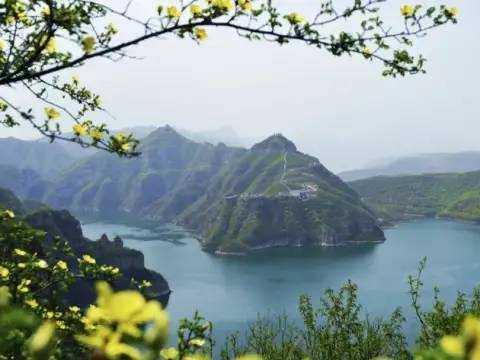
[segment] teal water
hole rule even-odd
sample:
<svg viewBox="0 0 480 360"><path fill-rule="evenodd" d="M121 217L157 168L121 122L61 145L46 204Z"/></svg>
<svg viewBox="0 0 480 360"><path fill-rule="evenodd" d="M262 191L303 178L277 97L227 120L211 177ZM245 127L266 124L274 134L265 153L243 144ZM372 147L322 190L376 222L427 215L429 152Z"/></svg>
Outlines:
<svg viewBox="0 0 480 360"><path fill-rule="evenodd" d="M350 278L359 285L361 302L365 311L371 316L386 316L398 306L402 307L407 318L405 328L411 339L415 335L417 325L409 306L407 275L415 272L419 261L424 256L429 257L424 277L425 289L423 298L427 307L432 297L434 285L439 286L442 296L450 303L459 289L468 292L480 281L480 225L442 220L424 220L401 224L386 231L386 242L382 244L357 247L272 249L253 254L247 257L229 258L217 257L201 251L198 241L186 235L178 239L178 232L174 241L165 241L169 236L158 236L163 240L150 240L154 237L149 231L120 225L97 223L83 225L85 236L95 240L104 232L110 237L117 235L149 236L149 240L135 240L124 236L125 245L142 251L145 255L146 266L163 274L173 290L168 308L174 323L180 318L190 316L198 309L206 318L214 322L217 337L221 339L232 331L245 329L248 322L254 321L258 315L288 314L292 319L298 319L297 307L298 295L305 293L318 300L327 287L337 288Z"/></svg>

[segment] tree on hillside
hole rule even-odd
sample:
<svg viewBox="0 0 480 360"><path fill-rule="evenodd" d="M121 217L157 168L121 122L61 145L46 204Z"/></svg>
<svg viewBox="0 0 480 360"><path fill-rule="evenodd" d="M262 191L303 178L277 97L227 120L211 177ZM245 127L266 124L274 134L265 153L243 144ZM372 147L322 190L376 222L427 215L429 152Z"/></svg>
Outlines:
<svg viewBox="0 0 480 360"><path fill-rule="evenodd" d="M175 36L199 43L207 39L209 27L235 31L241 37L251 40L265 40L283 45L294 42L303 43L337 56L348 55L361 57L368 61L378 61L384 64L383 75L395 77L424 72L425 59L420 55L411 55L407 49L412 46L415 38L434 28L450 23L456 23L457 8L444 6L425 8L419 5L403 5L400 9L398 26L387 25L379 15L380 5L388 0L352 0L352 5L338 9L331 0L320 2L318 12L311 14L292 12L283 13L274 4L274 0L170 0L169 4L158 5L148 19L136 18L130 11L133 0L125 0L124 8L112 7L101 1L85 0L1 0L0 5L0 89L10 88L27 90L33 98L29 104L18 104L5 96L5 91L0 91L0 121L6 128L29 124L52 141L58 139L75 142L85 147L91 146L126 156L135 156L138 142L132 135L110 134L105 124L95 123L87 119L92 112L103 110L100 97L84 86L78 78L65 76L63 70L76 68L95 58L103 57L115 61L127 57L129 47L151 39ZM124 41L116 41L117 27L114 22L128 22L139 27L141 34ZM346 27L357 29L350 32L332 30L332 26L347 19ZM43 103L43 114L36 114L32 105L36 101Z"/></svg>

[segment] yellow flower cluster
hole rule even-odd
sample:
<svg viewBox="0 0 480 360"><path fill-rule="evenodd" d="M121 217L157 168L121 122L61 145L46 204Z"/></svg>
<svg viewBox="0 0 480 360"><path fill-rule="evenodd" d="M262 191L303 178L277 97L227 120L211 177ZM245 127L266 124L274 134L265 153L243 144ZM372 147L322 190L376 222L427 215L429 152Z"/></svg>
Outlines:
<svg viewBox="0 0 480 360"><path fill-rule="evenodd" d="M167 17L172 18L180 18L181 14L180 10L175 6L171 5L173 6L168 6L166 10L167 12Z"/></svg>
<svg viewBox="0 0 480 360"><path fill-rule="evenodd" d="M411 5L402 5L400 9L401 15L405 17L411 17L414 15L415 11L415 7Z"/></svg>
<svg viewBox="0 0 480 360"><path fill-rule="evenodd" d="M85 36L81 41L82 48L83 50L86 54L90 54L94 50L96 45L96 41L95 37L91 36Z"/></svg>
<svg viewBox="0 0 480 360"><path fill-rule="evenodd" d="M451 8L447 8L446 11L447 15L451 17L455 17L454 18L458 16L459 14L459 9L456 7L449 7Z"/></svg>
<svg viewBox="0 0 480 360"><path fill-rule="evenodd" d="M303 23L307 21L306 20L304 16L296 12L293 12L289 14L285 16L285 17L290 24L293 25L298 25Z"/></svg>
<svg viewBox="0 0 480 360"><path fill-rule="evenodd" d="M202 15L202 11L203 11L201 7L197 4L194 4L190 6L190 11L192 15L192 16L196 17L200 17Z"/></svg>
<svg viewBox="0 0 480 360"><path fill-rule="evenodd" d="M460 336L444 336L440 342L440 346L444 352L453 357L458 358L463 358L465 357L469 359L476 360L480 359L480 320L472 316L468 316L464 321L462 325Z"/></svg>
<svg viewBox="0 0 480 360"><path fill-rule="evenodd" d="M363 47L361 51L364 57L366 58L370 58L372 54L372 51L367 47Z"/></svg>
<svg viewBox="0 0 480 360"><path fill-rule="evenodd" d="M49 39L45 47L45 51L49 54L53 54L57 52L57 46L56 39L52 37L52 38Z"/></svg>
<svg viewBox="0 0 480 360"><path fill-rule="evenodd" d="M234 5L232 1L233 0L208 0L209 4L215 9L222 12L227 12L233 9Z"/></svg>
<svg viewBox="0 0 480 360"><path fill-rule="evenodd" d="M121 133L117 133L112 137L114 144L118 149L121 152L126 153L131 150L131 146L128 141L128 137L125 134Z"/></svg>
<svg viewBox="0 0 480 360"><path fill-rule="evenodd" d="M96 264L96 260L94 258L87 254L83 255L81 259L78 259L82 262L89 264Z"/></svg>
<svg viewBox="0 0 480 360"><path fill-rule="evenodd" d="M200 41L203 41L207 39L208 35L206 30L204 29L206 28L196 27L194 30L195 37Z"/></svg>
<svg viewBox="0 0 480 360"><path fill-rule="evenodd" d="M6 209L8 210L4 210L1 214L2 217L9 219L13 219L15 218L15 214L12 210Z"/></svg>
<svg viewBox="0 0 480 360"><path fill-rule="evenodd" d="M242 10L247 11L251 11L252 9L252 1L250 0L238 0L238 4Z"/></svg>
<svg viewBox="0 0 480 360"><path fill-rule="evenodd" d="M117 267L106 265L101 265L100 270L103 272L108 273L112 275L116 275L119 274L119 268Z"/></svg>
<svg viewBox="0 0 480 360"><path fill-rule="evenodd" d="M29 287L31 283L31 280L27 279L22 279L19 285L17 285L17 290L21 293L26 293L30 291L30 289Z"/></svg>
<svg viewBox="0 0 480 360"><path fill-rule="evenodd" d="M77 137L86 135L88 132L88 126L84 123L80 123L82 124L74 124L72 128L73 132Z"/></svg>
<svg viewBox="0 0 480 360"><path fill-rule="evenodd" d="M168 329L168 316L157 301L146 301L138 291L127 290L114 293L106 282L98 282L97 287L97 305L89 308L83 321L91 330L88 334L77 336L77 340L85 345L95 349L109 359L115 359L122 356L126 356L135 359L141 359L141 351L134 346L125 342L125 338L143 339L148 345L158 341L164 343ZM143 332L143 326L147 324L152 325Z"/></svg>
<svg viewBox="0 0 480 360"><path fill-rule="evenodd" d="M68 266L66 262L62 260L59 260L54 267L55 269L59 269L64 271L68 270Z"/></svg>
<svg viewBox="0 0 480 360"><path fill-rule="evenodd" d="M56 120L60 118L60 112L54 108L52 107L45 107L44 110L45 114L49 120Z"/></svg>
<svg viewBox="0 0 480 360"><path fill-rule="evenodd" d="M4 279L8 279L10 272L8 268L1 266L0 267L0 277Z"/></svg>
<svg viewBox="0 0 480 360"><path fill-rule="evenodd" d="M52 342L54 338L55 328L55 324L52 322L45 322L36 331L29 340L29 348L32 353L37 353L41 352Z"/></svg>

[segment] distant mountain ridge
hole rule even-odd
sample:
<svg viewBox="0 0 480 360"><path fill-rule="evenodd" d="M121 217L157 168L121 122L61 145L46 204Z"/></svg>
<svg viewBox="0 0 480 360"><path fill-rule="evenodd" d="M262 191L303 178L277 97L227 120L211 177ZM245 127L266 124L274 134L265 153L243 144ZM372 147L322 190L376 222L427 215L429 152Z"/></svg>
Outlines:
<svg viewBox="0 0 480 360"><path fill-rule="evenodd" d="M22 140L12 137L0 138L0 165L12 166L19 170L23 170L27 169L32 170L39 174L46 179L52 178L59 174L64 169L74 163L76 159L67 152L62 146L57 143L53 143Z"/></svg>
<svg viewBox="0 0 480 360"><path fill-rule="evenodd" d="M423 154L414 156L402 157L391 161L381 166L356 170L346 171L337 174L345 181L353 181L376 176L418 175L423 174L448 173L460 173L480 170L480 151L468 151L470 152L447 153L441 153Z"/></svg>
<svg viewBox="0 0 480 360"><path fill-rule="evenodd" d="M391 177L381 176L349 182L349 185L360 194L365 203L369 205L384 222L392 222L413 219L420 217L444 217L467 220L480 221L480 171L473 172L442 174L433 174L398 176Z"/></svg>
<svg viewBox="0 0 480 360"><path fill-rule="evenodd" d="M57 208L65 207L80 215L116 219L137 217L155 222L176 222L201 233L203 248L218 253L242 253L254 249L274 246L335 245L383 241L384 237L372 213L362 203L356 193L312 157L298 152L294 144L278 133L255 145L250 149L229 147L224 144L197 143L184 137L167 125L156 130L143 139L140 149L142 156L137 159L122 159L110 154L99 152L77 163L56 177L41 200Z"/></svg>

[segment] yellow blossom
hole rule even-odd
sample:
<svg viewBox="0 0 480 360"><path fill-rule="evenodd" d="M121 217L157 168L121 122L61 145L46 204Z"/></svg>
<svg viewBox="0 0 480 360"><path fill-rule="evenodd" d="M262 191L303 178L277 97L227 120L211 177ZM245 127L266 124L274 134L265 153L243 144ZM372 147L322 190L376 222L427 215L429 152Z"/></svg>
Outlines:
<svg viewBox="0 0 480 360"><path fill-rule="evenodd" d="M370 58L372 54L371 50L367 47L363 47L361 51L365 58Z"/></svg>
<svg viewBox="0 0 480 360"><path fill-rule="evenodd" d="M55 330L55 325L51 322L46 322L42 324L32 336L29 341L29 348L32 353L37 353L43 350L49 345L53 338Z"/></svg>
<svg viewBox="0 0 480 360"><path fill-rule="evenodd" d="M63 330L65 330L67 327L64 322L60 320L56 320L55 322L58 327L59 328Z"/></svg>
<svg viewBox="0 0 480 360"><path fill-rule="evenodd" d="M48 6L44 6L41 10L41 15L45 17L46 17L50 16L51 12L50 7Z"/></svg>
<svg viewBox="0 0 480 360"><path fill-rule="evenodd" d="M126 143L125 143L121 145L120 148L123 152L128 152L130 149L130 144Z"/></svg>
<svg viewBox="0 0 480 360"><path fill-rule="evenodd" d="M25 304L29 306L34 309L38 307L39 304L38 303L35 299L31 299L29 300L25 300Z"/></svg>
<svg viewBox="0 0 480 360"><path fill-rule="evenodd" d="M54 313L52 311L48 311L47 313L46 311L45 317L48 319L52 319L54 317Z"/></svg>
<svg viewBox="0 0 480 360"><path fill-rule="evenodd" d="M453 17L457 17L459 14L459 9L456 7L451 7L446 10L449 16Z"/></svg>
<svg viewBox="0 0 480 360"><path fill-rule="evenodd" d="M207 32L204 28L196 27L194 30L195 36L199 41L203 41L204 40L208 37Z"/></svg>
<svg viewBox="0 0 480 360"><path fill-rule="evenodd" d="M15 214L12 210L8 210L8 209L3 212L4 216L8 218L13 219L15 218Z"/></svg>
<svg viewBox="0 0 480 360"><path fill-rule="evenodd" d="M36 264L38 268L44 269L48 267L48 263L45 260L41 259L39 260L38 260Z"/></svg>
<svg viewBox="0 0 480 360"><path fill-rule="evenodd" d="M252 3L251 0L238 0L238 3L241 9L245 11L251 11L252 7Z"/></svg>
<svg viewBox="0 0 480 360"><path fill-rule="evenodd" d="M472 338L476 338L480 340L480 320L472 316L467 316L463 322L462 325L462 333L466 335L467 337Z"/></svg>
<svg viewBox="0 0 480 360"><path fill-rule="evenodd" d="M6 47L6 42L2 39L0 39L0 51L3 51Z"/></svg>
<svg viewBox="0 0 480 360"><path fill-rule="evenodd" d="M176 348L170 347L171 348L166 348L161 350L160 352L160 356L165 360L175 360L178 358L179 354L178 350Z"/></svg>
<svg viewBox="0 0 480 360"><path fill-rule="evenodd" d="M17 248L15 249L14 250L15 255L22 256L26 256L27 254L27 252L23 250Z"/></svg>
<svg viewBox="0 0 480 360"><path fill-rule="evenodd" d="M226 12L232 10L234 6L232 0L213 0L209 1L214 8L223 12Z"/></svg>
<svg viewBox="0 0 480 360"><path fill-rule="evenodd" d="M410 17L414 15L415 11L415 7L411 5L403 5L400 9L401 15L405 17Z"/></svg>
<svg viewBox="0 0 480 360"><path fill-rule="evenodd" d="M441 339L440 344L441 348L448 354L452 356L459 357L463 357L464 355L464 343L460 337L450 336L445 336Z"/></svg>
<svg viewBox="0 0 480 360"><path fill-rule="evenodd" d="M153 284L149 281L145 280L143 280L141 285L143 286L141 287L151 287L152 285Z"/></svg>
<svg viewBox="0 0 480 360"><path fill-rule="evenodd" d="M68 268L68 266L66 262L62 260L59 260L56 265L56 267L57 267L62 270L67 270Z"/></svg>
<svg viewBox="0 0 480 360"><path fill-rule="evenodd" d="M296 12L293 12L289 14L285 16L285 17L290 24L294 25L298 25L304 23L306 20L304 16Z"/></svg>
<svg viewBox="0 0 480 360"><path fill-rule="evenodd" d="M87 254L86 254L82 256L82 261L87 263L90 264L95 264L96 262L96 260L94 258Z"/></svg>
<svg viewBox="0 0 480 360"><path fill-rule="evenodd" d="M203 339L193 339L189 341L189 344L197 347L201 347L205 344L205 340Z"/></svg>
<svg viewBox="0 0 480 360"><path fill-rule="evenodd" d="M91 36L85 36L81 41L82 48L85 53L88 54L92 52L95 49L96 41L95 37Z"/></svg>
<svg viewBox="0 0 480 360"><path fill-rule="evenodd" d="M77 306L71 306L70 305L69 310L74 313L78 313L80 310L81 309Z"/></svg>
<svg viewBox="0 0 480 360"><path fill-rule="evenodd" d="M167 7L167 16L170 18L179 18L181 15L181 13L177 7L172 5Z"/></svg>
<svg viewBox="0 0 480 360"><path fill-rule="evenodd" d="M118 267L114 267L111 271L111 274L115 275L119 273L119 269Z"/></svg>
<svg viewBox="0 0 480 360"><path fill-rule="evenodd" d="M18 286L17 285L17 290L22 293L25 293L29 291L30 290L28 286L31 284L31 280L26 279L22 279L22 280Z"/></svg>
<svg viewBox="0 0 480 360"><path fill-rule="evenodd" d="M8 278L10 272L8 271L10 270L5 267L1 266L0 267L0 277L4 278Z"/></svg>
<svg viewBox="0 0 480 360"><path fill-rule="evenodd" d="M17 267L22 269L26 268L26 263L19 263L18 262Z"/></svg>
<svg viewBox="0 0 480 360"><path fill-rule="evenodd" d="M198 4L194 4L190 6L190 11L193 17L198 17L202 15L202 8Z"/></svg>
<svg viewBox="0 0 480 360"><path fill-rule="evenodd" d="M104 135L103 131L96 129L92 129L89 134L93 141L96 142L101 141L103 139Z"/></svg>
<svg viewBox="0 0 480 360"><path fill-rule="evenodd" d="M57 52L57 48L56 39L52 37L52 38L49 39L45 47L46 52L49 54L53 54Z"/></svg>
<svg viewBox="0 0 480 360"><path fill-rule="evenodd" d="M49 120L57 120L59 117L60 119L60 112L54 108L50 107L46 107L45 109L44 107L44 111L46 115Z"/></svg>
<svg viewBox="0 0 480 360"><path fill-rule="evenodd" d="M168 317L157 301L146 301L140 293L132 290L127 290L114 293L110 287L106 282L100 282L96 284L97 292L97 306L90 306L82 322L90 327L94 331L87 335L77 336L77 340L88 346L99 349L103 352L110 358L116 358L125 355L134 359L139 358L140 354L137 349L121 342L121 338L123 334L133 337L139 337L142 333L138 326L153 322L153 326L149 327L146 332L150 334L144 338L150 345L157 339L162 338L166 332L168 324ZM115 332L110 326L115 325Z"/></svg>
<svg viewBox="0 0 480 360"><path fill-rule="evenodd" d="M108 24L106 28L108 33L113 34L117 34L118 32L118 28L114 25L116 24L111 23L109 24Z"/></svg>
<svg viewBox="0 0 480 360"><path fill-rule="evenodd" d="M76 136L82 136L88 133L88 127L84 124L75 124L72 128L73 131Z"/></svg>

